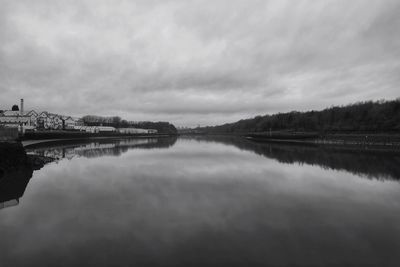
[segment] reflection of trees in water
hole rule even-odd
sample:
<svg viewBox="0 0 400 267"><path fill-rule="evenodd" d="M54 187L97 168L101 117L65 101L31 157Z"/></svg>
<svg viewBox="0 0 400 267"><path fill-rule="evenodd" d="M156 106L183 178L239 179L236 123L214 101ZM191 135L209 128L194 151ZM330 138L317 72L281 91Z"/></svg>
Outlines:
<svg viewBox="0 0 400 267"><path fill-rule="evenodd" d="M19 200L23 195L31 177L32 177L34 167L32 162L32 158L28 157L21 144L14 143L16 144L0 144L0 209L19 204Z"/></svg>
<svg viewBox="0 0 400 267"><path fill-rule="evenodd" d="M110 140L89 141L77 143L67 143L63 142L45 146L40 146L33 149L29 149L29 151L35 153L35 154L58 159L66 158L71 159L76 156L80 156L90 158L105 156L119 156L126 152L130 149L137 148L149 149L156 148L167 148L175 144L177 137L173 138L150 138Z"/></svg>
<svg viewBox="0 0 400 267"><path fill-rule="evenodd" d="M197 138L197 139L206 141L223 143L233 145L243 150L251 151L260 155L277 160L283 163L293 164L295 163L313 165L317 165L323 168L337 170L342 170L370 178L383 179L391 179L400 180L400 153L396 151L373 150L358 148L329 146L280 144L272 143L255 143L239 137L207 136Z"/></svg>

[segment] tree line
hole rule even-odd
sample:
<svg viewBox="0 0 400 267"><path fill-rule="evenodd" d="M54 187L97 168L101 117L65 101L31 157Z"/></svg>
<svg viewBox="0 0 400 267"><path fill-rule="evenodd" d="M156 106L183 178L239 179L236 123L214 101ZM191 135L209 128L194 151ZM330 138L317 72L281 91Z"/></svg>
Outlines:
<svg viewBox="0 0 400 267"><path fill-rule="evenodd" d="M177 130L174 125L167 122L154 122L146 121L136 122L124 120L117 116L108 117L89 115L82 117L82 119L85 125L90 126L108 126L118 128L129 128L150 129L154 129L158 131L158 133L172 134L176 134Z"/></svg>
<svg viewBox="0 0 400 267"><path fill-rule="evenodd" d="M319 111L313 111L301 112L295 111L270 115L258 116L254 118L241 120L237 122L217 126L198 128L207 133L227 133L236 134L254 132L283 131L304 132L334 133L337 132L368 132L379 133L400 131L400 97L399 99L388 101L383 100L375 101L360 102L344 106L335 106Z"/></svg>

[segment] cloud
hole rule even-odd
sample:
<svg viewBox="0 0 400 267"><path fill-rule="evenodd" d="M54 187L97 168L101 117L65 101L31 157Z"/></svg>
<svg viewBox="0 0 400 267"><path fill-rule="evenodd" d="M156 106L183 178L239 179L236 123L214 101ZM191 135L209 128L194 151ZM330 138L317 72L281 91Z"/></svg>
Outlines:
<svg viewBox="0 0 400 267"><path fill-rule="evenodd" d="M6 109L24 96L28 108L75 115L95 114L123 116L132 120L166 120L179 125L216 124L261 114L294 110L320 109L333 104L344 104L355 101L398 97L400 62L400 37L398 37L400 4L395 0L355 1L289 1L229 0L203 1L197 0L139 1L67 1L22 1L0 0L0 109Z"/></svg>

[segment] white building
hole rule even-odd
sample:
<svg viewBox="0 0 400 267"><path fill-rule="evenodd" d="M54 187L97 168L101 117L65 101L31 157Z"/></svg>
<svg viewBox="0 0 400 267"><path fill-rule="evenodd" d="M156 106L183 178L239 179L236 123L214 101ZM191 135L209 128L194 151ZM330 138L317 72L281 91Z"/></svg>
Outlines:
<svg viewBox="0 0 400 267"><path fill-rule="evenodd" d="M124 134L146 134L157 133L157 130L153 129L148 129L130 128L119 128L118 131L119 133Z"/></svg>
<svg viewBox="0 0 400 267"><path fill-rule="evenodd" d="M25 126L31 126L31 120L30 116L26 116L18 115L14 116L6 115L0 115L0 124L5 126L6 127L17 127L22 125Z"/></svg>
<svg viewBox="0 0 400 267"><path fill-rule="evenodd" d="M19 127L21 130L34 129L37 127L37 121L38 113L33 110L25 112L24 109L24 104L23 99L21 99L20 110L7 110L0 113L0 124L5 126L8 127Z"/></svg>
<svg viewBox="0 0 400 267"><path fill-rule="evenodd" d="M34 127L34 124L30 115L22 110L21 111L7 110L0 113L0 125L2 125L6 127L15 127L15 128L23 126L25 129Z"/></svg>
<svg viewBox="0 0 400 267"><path fill-rule="evenodd" d="M37 116L37 126L39 129L52 130L61 130L65 129L69 130L73 130L75 125L76 125L76 120L69 116L63 116L56 114L49 113L44 111L44 112L39 113L41 114Z"/></svg>
<svg viewBox="0 0 400 267"><path fill-rule="evenodd" d="M31 119L31 127L32 125L35 129L37 126L37 119L39 115L36 111L32 110L30 111L26 113L25 112L25 116L29 116Z"/></svg>
<svg viewBox="0 0 400 267"><path fill-rule="evenodd" d="M76 122L72 117L68 116L69 117L63 117L63 128L66 130L73 130L77 123Z"/></svg>
<svg viewBox="0 0 400 267"><path fill-rule="evenodd" d="M18 127L22 130L36 129L51 130L74 130L75 125L83 125L81 119L68 116L62 116L57 114L53 114L45 111L39 113L33 110L25 112L23 99L21 99L20 110L7 110L0 113L0 125L7 127Z"/></svg>
<svg viewBox="0 0 400 267"><path fill-rule="evenodd" d="M37 118L37 127L41 129L45 129L48 130L53 128L53 125L52 120L48 114L47 112L41 112Z"/></svg>

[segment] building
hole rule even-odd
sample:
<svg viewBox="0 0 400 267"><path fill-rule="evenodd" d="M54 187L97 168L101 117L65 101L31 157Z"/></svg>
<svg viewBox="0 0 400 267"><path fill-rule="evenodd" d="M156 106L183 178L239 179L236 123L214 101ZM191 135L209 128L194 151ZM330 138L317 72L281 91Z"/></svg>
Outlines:
<svg viewBox="0 0 400 267"><path fill-rule="evenodd" d="M20 106L14 105L10 110L0 111L0 126L7 127L18 128L22 133L26 130L72 130L78 125L83 126L83 120L79 118L74 118L70 116L64 116L57 114L51 113L44 111L39 113L34 110L32 110L25 112L24 109L24 101L22 98L21 101Z"/></svg>
<svg viewBox="0 0 400 267"><path fill-rule="evenodd" d="M52 128L53 126L52 121L50 117L47 112L41 112L37 118L37 127L40 129L44 129L48 130Z"/></svg>
<svg viewBox="0 0 400 267"><path fill-rule="evenodd" d="M76 122L72 117L68 116L69 117L65 116L64 116L62 120L63 120L63 129L66 130L73 130L74 128L77 124Z"/></svg>
<svg viewBox="0 0 400 267"><path fill-rule="evenodd" d="M26 129L31 129L35 127L34 125L34 121L32 119L33 113L29 112L24 112L23 105L23 99L21 99L20 111L17 105L14 105L12 109L10 110L3 111L0 115L0 125L6 127L19 128L22 132ZM15 108L16 106L17 110Z"/></svg>
<svg viewBox="0 0 400 267"><path fill-rule="evenodd" d="M51 130L62 130L66 129L73 130L73 129L76 124L75 120L68 116L64 116L56 114L50 113L45 111L40 113L37 117L37 127L38 129Z"/></svg>
<svg viewBox="0 0 400 267"><path fill-rule="evenodd" d="M37 119L39 115L36 111L32 110L30 111L26 113L25 112L25 116L29 116L31 121L31 126L34 126L32 127L37 128Z"/></svg>
<svg viewBox="0 0 400 267"><path fill-rule="evenodd" d="M0 118L0 124L6 127L12 127L27 126L31 126L31 120L30 116L14 115L1 115Z"/></svg>
<svg viewBox="0 0 400 267"><path fill-rule="evenodd" d="M0 124L11 127L16 126L20 126L22 125L27 127L28 128L36 128L37 126L37 119L38 115L34 110L27 112L15 111L9 110L7 110L0 114Z"/></svg>
<svg viewBox="0 0 400 267"><path fill-rule="evenodd" d="M49 116L51 121L52 130L62 130L63 128L63 120L62 116L58 115L59 114L54 114L48 113Z"/></svg>
<svg viewBox="0 0 400 267"><path fill-rule="evenodd" d="M124 134L152 134L157 133L157 130L153 129L148 129L130 128L119 128L118 131L119 133Z"/></svg>
<svg viewBox="0 0 400 267"><path fill-rule="evenodd" d="M94 126L81 126L75 125L74 128L75 131L78 131L90 133L98 133L99 131L98 127Z"/></svg>

